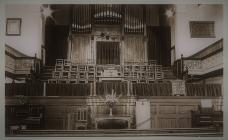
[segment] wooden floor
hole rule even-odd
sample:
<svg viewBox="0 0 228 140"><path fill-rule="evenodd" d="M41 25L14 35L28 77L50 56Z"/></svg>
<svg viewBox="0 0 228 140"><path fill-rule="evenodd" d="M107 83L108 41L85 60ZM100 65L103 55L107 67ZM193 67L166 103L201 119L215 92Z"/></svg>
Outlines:
<svg viewBox="0 0 228 140"><path fill-rule="evenodd" d="M219 132L212 128L177 128L173 129L158 129L144 130L126 129L118 130L114 129L110 130L100 130L102 129L96 130L24 130L20 131L16 134L6 135L8 137L94 137L109 136L116 137L135 136L169 136L198 137L221 137L223 136L223 132Z"/></svg>

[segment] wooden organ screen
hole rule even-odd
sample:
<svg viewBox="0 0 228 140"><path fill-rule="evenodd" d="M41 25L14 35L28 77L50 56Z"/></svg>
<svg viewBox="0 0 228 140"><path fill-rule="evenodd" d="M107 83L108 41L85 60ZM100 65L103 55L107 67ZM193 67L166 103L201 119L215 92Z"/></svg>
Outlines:
<svg viewBox="0 0 228 140"><path fill-rule="evenodd" d="M97 64L114 64L119 65L120 63L120 57L119 42L108 42L98 41L97 44L96 55L97 53L96 58Z"/></svg>
<svg viewBox="0 0 228 140"><path fill-rule="evenodd" d="M89 62L89 60L92 60L93 58L93 49L92 51L90 36L88 35L73 35L72 44L71 57L71 61L74 63L81 64L85 64Z"/></svg>
<svg viewBox="0 0 228 140"><path fill-rule="evenodd" d="M133 62L142 62L144 61L146 56L145 55L145 51L144 44L143 35L138 35L139 34L135 35L125 35L124 40L124 45L125 43L124 50L124 63Z"/></svg>

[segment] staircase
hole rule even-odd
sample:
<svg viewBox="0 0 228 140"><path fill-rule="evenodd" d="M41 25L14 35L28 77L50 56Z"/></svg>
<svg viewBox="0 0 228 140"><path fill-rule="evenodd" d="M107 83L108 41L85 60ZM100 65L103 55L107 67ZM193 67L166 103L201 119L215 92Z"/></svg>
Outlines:
<svg viewBox="0 0 228 140"><path fill-rule="evenodd" d="M164 79L176 79L178 78L174 75L172 67L162 67L162 70L164 74Z"/></svg>
<svg viewBox="0 0 228 140"><path fill-rule="evenodd" d="M52 78L52 73L54 70L54 66L42 66L41 69L41 74L40 72L41 78L40 76L41 81L45 82L49 81L47 80Z"/></svg>

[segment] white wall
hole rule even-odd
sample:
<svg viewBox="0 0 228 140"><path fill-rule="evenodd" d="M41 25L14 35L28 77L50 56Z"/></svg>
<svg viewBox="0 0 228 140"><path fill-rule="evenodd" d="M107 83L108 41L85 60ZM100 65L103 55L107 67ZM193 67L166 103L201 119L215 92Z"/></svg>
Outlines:
<svg viewBox="0 0 228 140"><path fill-rule="evenodd" d="M19 4L15 5L11 4L13 5L6 5L5 10L5 14L6 18L22 18L21 32L21 36L6 36L6 44L25 54L29 56L35 56L35 52L36 53L38 58L41 58L41 54L42 34L42 26L40 10L40 5L27 5Z"/></svg>
<svg viewBox="0 0 228 140"><path fill-rule="evenodd" d="M222 5L199 5L201 6L195 5L176 5L175 20L175 37L176 55L176 59L180 58L182 53L183 54L185 58L199 51L213 43L222 38L223 38L223 9ZM189 21L215 21L215 38L191 38L190 36L190 32Z"/></svg>

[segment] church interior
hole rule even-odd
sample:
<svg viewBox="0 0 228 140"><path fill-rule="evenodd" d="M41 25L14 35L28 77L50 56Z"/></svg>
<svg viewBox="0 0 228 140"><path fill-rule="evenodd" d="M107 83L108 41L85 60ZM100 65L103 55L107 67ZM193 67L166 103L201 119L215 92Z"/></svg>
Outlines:
<svg viewBox="0 0 228 140"><path fill-rule="evenodd" d="M223 5L207 4L188 4L184 5L172 4L150 4L146 5L120 4L37 4L30 5L21 4L10 4L5 6L6 30L5 45L5 136L119 136L138 135L142 136L153 135L208 136L223 136L223 17Z"/></svg>

